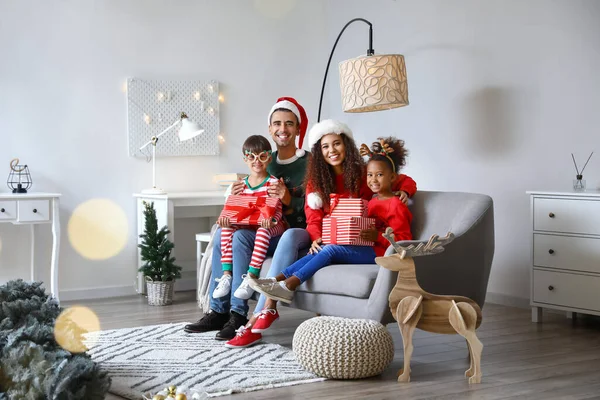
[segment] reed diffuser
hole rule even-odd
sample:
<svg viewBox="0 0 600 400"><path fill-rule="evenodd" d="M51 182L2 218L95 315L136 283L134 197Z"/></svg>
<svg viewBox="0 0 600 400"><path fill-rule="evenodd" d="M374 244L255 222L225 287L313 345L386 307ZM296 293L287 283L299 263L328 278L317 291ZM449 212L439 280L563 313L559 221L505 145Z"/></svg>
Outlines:
<svg viewBox="0 0 600 400"><path fill-rule="evenodd" d="M586 167L594 152L592 150L592 152L588 158L581 171L578 170L578 167L573 154L572 152L572 157L576 170L577 176L576 174L576 179L573 180L573 189L576 191L585 191L586 187L586 182L583 178L583 173Z"/></svg>

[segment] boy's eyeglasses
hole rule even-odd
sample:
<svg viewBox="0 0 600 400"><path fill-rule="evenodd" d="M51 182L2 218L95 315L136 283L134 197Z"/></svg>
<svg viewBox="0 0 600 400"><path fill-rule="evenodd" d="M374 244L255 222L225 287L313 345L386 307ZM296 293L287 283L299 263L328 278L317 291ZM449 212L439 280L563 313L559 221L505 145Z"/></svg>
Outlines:
<svg viewBox="0 0 600 400"><path fill-rule="evenodd" d="M244 153L244 157L245 161L248 161L253 162L257 160L262 163L265 163L270 159L272 152L271 150L263 151L261 153L257 154L246 150Z"/></svg>

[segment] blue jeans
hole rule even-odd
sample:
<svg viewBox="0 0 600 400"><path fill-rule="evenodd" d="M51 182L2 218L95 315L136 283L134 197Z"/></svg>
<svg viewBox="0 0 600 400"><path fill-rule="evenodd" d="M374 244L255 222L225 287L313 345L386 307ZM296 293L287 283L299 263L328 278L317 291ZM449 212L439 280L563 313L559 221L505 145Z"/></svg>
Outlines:
<svg viewBox="0 0 600 400"><path fill-rule="evenodd" d="M303 256L307 253L311 243L310 237L308 233L305 229L297 228L292 228L285 231L280 238L276 249L273 258L267 277L275 277L297 260L299 256ZM255 316L263 310L266 300L265 296L261 294L254 311Z"/></svg>
<svg viewBox="0 0 600 400"><path fill-rule="evenodd" d="M234 312L246 316L249 310L248 301L237 298L233 294L242 283L242 275L247 274L255 241L255 230L238 229L234 234L232 244L233 261L232 274L232 284L230 294L221 298L213 299L212 294L217 285L215 278L219 278L223 275L221 260L221 251L220 246L221 232L219 228L215 233L213 240L212 264L211 268L212 274L209 288L210 304L210 309L216 312L223 313ZM273 237L270 241L267 256L275 254L268 276L274 276L280 273L282 269L290 265L298 258L298 248L307 248L310 243L309 234L303 229L288 229L282 236ZM256 309L260 311L264 305L263 295L258 304L262 306ZM273 267L277 265L282 265L278 268ZM279 264L274 263L279 260Z"/></svg>
<svg viewBox="0 0 600 400"><path fill-rule="evenodd" d="M296 262L282 272L286 278L293 276L299 278L302 283L309 279L319 270L331 264L369 264L373 263L376 256L373 247L369 246L339 245L325 245L319 253L307 255Z"/></svg>

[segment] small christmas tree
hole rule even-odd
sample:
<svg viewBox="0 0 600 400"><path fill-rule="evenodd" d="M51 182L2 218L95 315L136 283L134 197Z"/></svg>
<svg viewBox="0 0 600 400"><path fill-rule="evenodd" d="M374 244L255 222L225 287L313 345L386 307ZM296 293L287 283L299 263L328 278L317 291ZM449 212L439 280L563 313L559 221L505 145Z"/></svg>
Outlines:
<svg viewBox="0 0 600 400"><path fill-rule="evenodd" d="M166 237L170 232L166 225L159 230L154 203L150 203L143 201L144 208L145 226L144 234L139 235L143 242L137 246L141 249L141 257L144 262L143 266L138 270L154 281L171 281L181 277L181 267L174 264L176 258L171 256L171 252L175 245Z"/></svg>

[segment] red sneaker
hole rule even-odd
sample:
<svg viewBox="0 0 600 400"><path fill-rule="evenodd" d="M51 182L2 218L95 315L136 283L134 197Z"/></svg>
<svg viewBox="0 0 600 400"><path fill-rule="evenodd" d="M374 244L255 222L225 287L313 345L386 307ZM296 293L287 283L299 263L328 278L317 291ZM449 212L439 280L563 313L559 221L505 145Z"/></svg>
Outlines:
<svg viewBox="0 0 600 400"><path fill-rule="evenodd" d="M259 333L254 333L249 329L243 326L236 330L237 333L235 337L225 343L225 347L232 348L242 348L251 346L258 343L262 341L262 335Z"/></svg>
<svg viewBox="0 0 600 400"><path fill-rule="evenodd" d="M279 317L278 311L275 309L264 309L260 314L258 318L254 324L251 329L252 333L261 333L270 327L272 323L276 321Z"/></svg>

